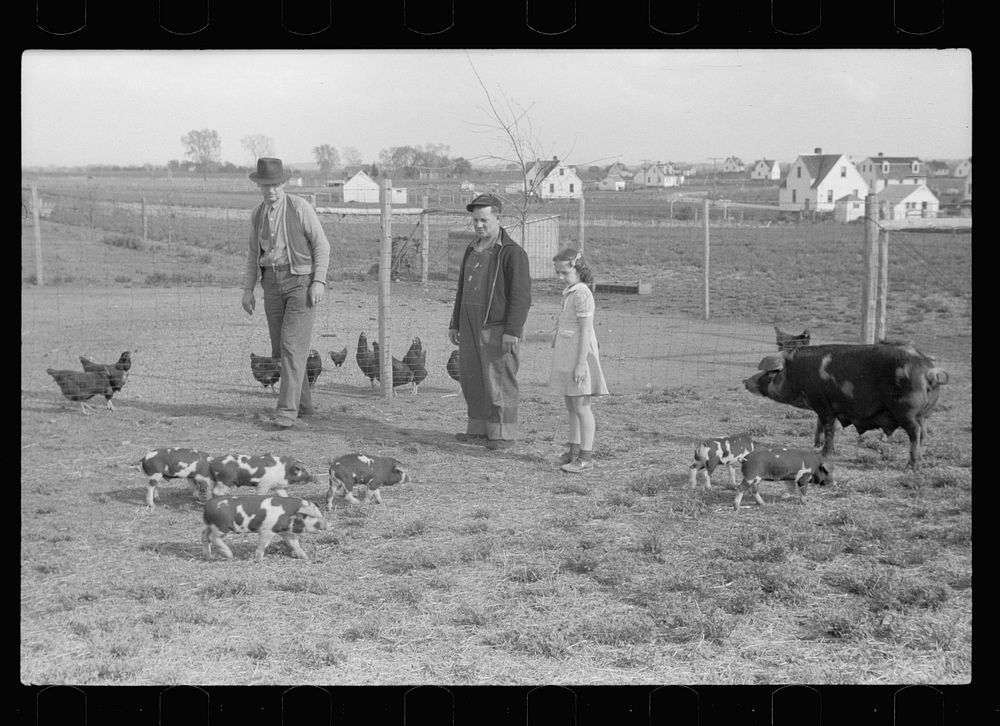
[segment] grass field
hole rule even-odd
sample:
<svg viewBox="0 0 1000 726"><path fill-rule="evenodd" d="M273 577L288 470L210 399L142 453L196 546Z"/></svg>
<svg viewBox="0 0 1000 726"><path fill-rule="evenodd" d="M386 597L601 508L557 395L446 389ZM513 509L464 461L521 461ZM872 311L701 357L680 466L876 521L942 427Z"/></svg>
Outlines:
<svg viewBox="0 0 1000 726"><path fill-rule="evenodd" d="M834 487L811 488L804 506L782 498L779 484L765 488L766 505L734 510L725 471L716 471L712 490L685 488L694 439L749 428L759 442L810 446L815 416L748 395L739 383L774 342L767 339L772 321L811 326L817 339L850 339L857 331L856 281L831 244L849 232L827 225L719 229L719 324L740 325L750 341L731 365L706 365L683 385L622 386L598 404L597 471L578 478L559 473L555 463L565 437L562 403L544 389L545 337L526 341L531 359L522 388L523 437L514 451L494 452L457 443L452 434L464 428L464 406L455 383L435 370L418 396L378 397L352 363L355 330L372 330L376 285L357 276L333 280L317 348L352 347L344 369L327 360L314 395L322 414L285 433L267 430L259 420L274 407L274 396L251 380L242 361L267 338L263 321L242 314L231 278L189 279L198 270L229 276L240 255L213 245L208 233L199 245L108 243L117 234L46 222L47 285L22 287L20 678L23 683L122 684L659 684L958 684L971 682L972 533L971 239L969 235L906 235L891 265L889 332L913 340L952 374L930 423L923 471L907 471L907 437L839 431ZM200 509L183 484L167 484L153 513L144 510L145 480L134 466L147 450L165 445L192 446L213 453L278 453L298 456L320 481L291 492L321 502L329 460L348 451L393 455L410 465L415 481L384 492L384 507L337 505L326 533L302 537L310 561L294 560L282 544L273 544L262 564L253 563L254 538L230 536L234 561L202 559ZM627 330L626 321L662 321L676 349L697 347L705 327L669 328L669 322L698 313L697 228L672 233L611 226L588 242L595 264L624 280L639 275L655 280L650 297L598 296L598 312L616 331L599 332L612 369L630 359L620 348L659 336L656 327ZM79 353L111 358L137 342L132 378L115 400L117 410L83 417L44 374L45 366L71 367ZM397 347L416 331L443 365L450 280L393 285ZM558 289L540 281L535 295L539 320L554 310ZM30 283L31 227L22 229L23 277Z"/></svg>

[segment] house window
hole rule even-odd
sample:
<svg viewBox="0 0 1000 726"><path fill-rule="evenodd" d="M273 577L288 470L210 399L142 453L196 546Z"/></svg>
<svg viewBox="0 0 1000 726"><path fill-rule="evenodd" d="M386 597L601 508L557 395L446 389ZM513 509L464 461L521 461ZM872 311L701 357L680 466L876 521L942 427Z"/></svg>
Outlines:
<svg viewBox="0 0 1000 726"><path fill-rule="evenodd" d="M792 203L796 203L797 199L797 190L793 189L792 192L792 200L791 198Z"/></svg>
<svg viewBox="0 0 1000 726"><path fill-rule="evenodd" d="M840 171L840 175L842 178L846 178L846 166L842 166Z"/></svg>
<svg viewBox="0 0 1000 726"><path fill-rule="evenodd" d="M797 173L796 174L797 178L801 178L801 167L797 167L796 170Z"/></svg>
<svg viewBox="0 0 1000 726"><path fill-rule="evenodd" d="M919 173L920 167L920 163L915 161L912 164L912 173L917 174Z"/></svg>
<svg viewBox="0 0 1000 726"><path fill-rule="evenodd" d="M549 191L550 193L554 193L554 184L550 184L549 187Z"/></svg>
<svg viewBox="0 0 1000 726"><path fill-rule="evenodd" d="M888 162L883 162L882 167L882 173L884 174L888 174L890 170L890 167Z"/></svg>
<svg viewBox="0 0 1000 726"><path fill-rule="evenodd" d="M574 192L574 183L570 183L569 186L569 192L572 193Z"/></svg>
<svg viewBox="0 0 1000 726"><path fill-rule="evenodd" d="M832 189L827 191L827 201L828 203L832 203L833 201L833 191Z"/></svg>
<svg viewBox="0 0 1000 726"><path fill-rule="evenodd" d="M559 171L559 175L562 176L564 175L565 170L562 168L560 168Z"/></svg>

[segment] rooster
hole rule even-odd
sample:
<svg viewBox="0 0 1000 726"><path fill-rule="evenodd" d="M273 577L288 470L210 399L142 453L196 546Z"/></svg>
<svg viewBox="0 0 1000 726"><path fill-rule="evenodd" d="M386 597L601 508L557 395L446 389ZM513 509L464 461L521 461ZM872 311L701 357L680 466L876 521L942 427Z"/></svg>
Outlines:
<svg viewBox="0 0 1000 726"><path fill-rule="evenodd" d="M346 346L340 351L329 351L329 355L333 361L334 365L340 368L345 361L347 356L348 351Z"/></svg>
<svg viewBox="0 0 1000 726"><path fill-rule="evenodd" d="M446 369L449 376L457 382L460 382L459 351L456 347L451 354L446 363Z"/></svg>
<svg viewBox="0 0 1000 726"><path fill-rule="evenodd" d="M414 396L418 393L418 385L427 378L426 359L426 351L422 349L422 344L419 337L414 337L411 345L404 356L402 362L409 368L413 375L412 383Z"/></svg>
<svg viewBox="0 0 1000 726"><path fill-rule="evenodd" d="M307 358L306 365L306 375L310 388L312 388L323 369L322 366L322 359L319 353L315 349L311 349Z"/></svg>
<svg viewBox="0 0 1000 726"><path fill-rule="evenodd" d="M266 356L259 356L251 353L250 357L251 371L255 379L265 387L270 387L274 393L274 386L280 379L280 359Z"/></svg>
<svg viewBox="0 0 1000 726"><path fill-rule="evenodd" d="M375 381L378 376L378 365L374 353L369 349L367 339L365 333L360 333L358 341L356 355L356 361L362 373L370 379L371 388L374 389L375 385Z"/></svg>
<svg viewBox="0 0 1000 726"><path fill-rule="evenodd" d="M402 361L393 356L391 357L392 373L392 383L393 395L395 395L395 388L407 384L412 384L414 377L413 371ZM372 344L376 367L376 379L380 380L381 368L381 364L379 346L376 340Z"/></svg>
<svg viewBox="0 0 1000 726"><path fill-rule="evenodd" d="M81 412L87 416L93 409L86 401L97 395L105 395L108 410L114 410L111 400L114 391L108 369L103 368L93 371L80 371L64 369L46 369L46 373L50 375L59 386L63 396L69 400L81 403Z"/></svg>
<svg viewBox="0 0 1000 726"><path fill-rule="evenodd" d="M115 393L121 391L127 380L131 366L131 356L130 351L125 351L120 355L119 360L112 364L97 363L85 355L79 357L82 368L85 372L98 372L102 370L106 370L110 379L112 388Z"/></svg>

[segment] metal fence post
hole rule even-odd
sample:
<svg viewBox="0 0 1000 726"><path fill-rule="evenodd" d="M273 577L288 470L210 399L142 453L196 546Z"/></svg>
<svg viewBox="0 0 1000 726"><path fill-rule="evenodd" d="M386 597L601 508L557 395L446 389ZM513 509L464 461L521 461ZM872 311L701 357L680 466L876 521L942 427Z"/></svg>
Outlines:
<svg viewBox="0 0 1000 726"><path fill-rule="evenodd" d="M392 238L391 223L392 219L391 198L391 181L383 176L380 187L380 198L382 233L380 248L378 309L378 336L381 359L379 363L381 383L381 397L391 397L393 392L392 379L392 358L387 321L389 312L392 256Z"/></svg>
<svg viewBox="0 0 1000 726"><path fill-rule="evenodd" d="M585 203L583 194L581 189L581 196L579 197L578 208L578 250L582 253L584 252L585 238Z"/></svg>
<svg viewBox="0 0 1000 726"><path fill-rule="evenodd" d="M32 185L31 187L35 250L36 272L36 285L41 287L44 283L44 279L42 263L42 256L40 226L40 203L36 185Z"/></svg>
<svg viewBox="0 0 1000 726"><path fill-rule="evenodd" d="M875 340L883 340L886 336L887 275L889 234L888 230L880 230L878 236L878 276L876 309Z"/></svg>
<svg viewBox="0 0 1000 726"><path fill-rule="evenodd" d="M709 289L710 267L710 251L709 210L710 202L707 197L704 201L704 307L704 316L705 320L710 319L710 300Z"/></svg>
<svg viewBox="0 0 1000 726"><path fill-rule="evenodd" d="M427 210L429 198L423 195L422 200L421 225L422 230L421 253L421 279L422 285L426 287L428 283L428 261L430 237L429 222L430 216Z"/></svg>

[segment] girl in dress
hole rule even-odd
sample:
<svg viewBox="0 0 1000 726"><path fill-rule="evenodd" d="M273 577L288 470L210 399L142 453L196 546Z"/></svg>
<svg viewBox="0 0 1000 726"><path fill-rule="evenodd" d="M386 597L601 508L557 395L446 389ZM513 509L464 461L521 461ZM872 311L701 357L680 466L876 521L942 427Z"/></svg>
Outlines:
<svg viewBox="0 0 1000 726"><path fill-rule="evenodd" d="M564 248L553 258L555 273L567 285L563 292L562 309L552 345L554 350L549 385L551 390L564 396L569 428L568 450L560 457L561 470L572 473L582 473L594 469L592 457L595 432L595 420L591 405L591 396L609 394L600 361L598 346L594 330L595 301L589 285L593 279L592 271L580 252L571 248Z"/></svg>

